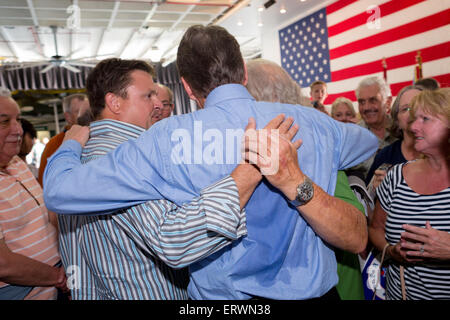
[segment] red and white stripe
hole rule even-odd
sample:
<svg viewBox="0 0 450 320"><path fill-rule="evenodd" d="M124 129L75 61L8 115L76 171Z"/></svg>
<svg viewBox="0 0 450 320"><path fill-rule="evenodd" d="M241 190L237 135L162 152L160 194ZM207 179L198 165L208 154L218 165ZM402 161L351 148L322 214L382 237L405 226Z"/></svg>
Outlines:
<svg viewBox="0 0 450 320"><path fill-rule="evenodd" d="M329 105L338 97L343 96L356 101L354 90L362 79L369 76L376 76L383 77L382 58L386 58L388 71L387 78L394 97L403 86L412 84L417 51L421 50L423 73L423 77L432 77L439 81L444 88L450 86L450 0L339 0L326 7L329 38L331 77L332 81L328 83L328 91L329 95L325 103ZM367 24L369 17L373 15L374 11L366 12L371 5L378 6L380 14L380 29L369 28Z"/></svg>

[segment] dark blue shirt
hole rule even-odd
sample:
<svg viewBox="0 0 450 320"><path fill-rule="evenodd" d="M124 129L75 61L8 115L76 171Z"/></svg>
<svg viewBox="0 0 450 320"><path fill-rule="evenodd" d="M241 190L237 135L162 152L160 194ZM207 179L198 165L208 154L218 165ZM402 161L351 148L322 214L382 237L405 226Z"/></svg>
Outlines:
<svg viewBox="0 0 450 320"><path fill-rule="evenodd" d="M401 151L401 146L402 140L397 140L379 151L377 155L375 156L374 161L367 175L366 180L366 185L368 185L374 174L375 170L377 170L381 165L385 163L393 165L405 162L407 161L403 155Z"/></svg>

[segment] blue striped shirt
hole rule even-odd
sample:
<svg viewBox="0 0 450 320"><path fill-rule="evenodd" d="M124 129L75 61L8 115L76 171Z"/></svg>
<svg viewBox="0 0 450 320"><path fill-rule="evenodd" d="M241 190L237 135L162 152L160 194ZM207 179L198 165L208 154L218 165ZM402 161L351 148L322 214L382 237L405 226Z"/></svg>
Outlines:
<svg viewBox="0 0 450 320"><path fill-rule="evenodd" d="M113 215L101 216L93 216L59 215L60 231L60 247L63 263L66 269L73 299L187 299L188 272L185 266L217 251L247 233L244 211L240 211L238 191L234 181L230 176L226 177L209 187L203 189L200 196L180 207L166 200L151 201L119 211ZM81 161L85 163L104 155L129 139L136 139L145 129L136 126L113 120L102 120L91 123L91 136L83 151ZM110 192L114 185L104 186L104 192Z"/></svg>

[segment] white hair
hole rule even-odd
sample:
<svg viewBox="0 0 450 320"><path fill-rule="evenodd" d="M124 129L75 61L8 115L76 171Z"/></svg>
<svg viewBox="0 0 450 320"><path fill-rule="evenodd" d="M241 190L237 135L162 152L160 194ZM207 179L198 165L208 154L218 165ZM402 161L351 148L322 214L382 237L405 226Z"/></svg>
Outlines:
<svg viewBox="0 0 450 320"><path fill-rule="evenodd" d="M280 102L290 104L305 104L304 98L301 92L301 88L289 75L281 66L271 61L259 58L259 59L250 60L245 64L247 65L248 79L247 88L251 95L258 101Z"/></svg>
<svg viewBox="0 0 450 320"><path fill-rule="evenodd" d="M11 92L10 90L4 87L0 87L0 97L12 97Z"/></svg>
<svg viewBox="0 0 450 320"><path fill-rule="evenodd" d="M383 103L385 102L387 98L391 96L391 91L389 86L385 81L384 79L377 77L369 77L364 79L359 83L357 89L356 87L355 93L358 100L361 88L370 86L377 85L380 90L380 93L382 97L383 101Z"/></svg>
<svg viewBox="0 0 450 320"><path fill-rule="evenodd" d="M62 102L63 112L67 112L71 113L72 111L72 101L73 99L77 99L81 101L89 99L87 98L89 97L85 94L83 93L74 93L76 94L72 94L63 98Z"/></svg>

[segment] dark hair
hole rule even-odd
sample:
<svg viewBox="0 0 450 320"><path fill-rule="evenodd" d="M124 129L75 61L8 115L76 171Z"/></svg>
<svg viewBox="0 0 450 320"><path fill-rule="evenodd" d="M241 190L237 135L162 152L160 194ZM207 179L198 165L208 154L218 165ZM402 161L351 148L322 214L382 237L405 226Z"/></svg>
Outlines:
<svg viewBox="0 0 450 320"><path fill-rule="evenodd" d="M37 133L32 123L27 120L23 118L21 118L21 123L23 131L23 135L25 135L27 132L31 137L32 139L37 138Z"/></svg>
<svg viewBox="0 0 450 320"><path fill-rule="evenodd" d="M97 64L95 68L90 73L86 82L86 87L89 100L90 106L94 119L98 118L98 117L105 107L105 97L107 93L111 92L123 98L127 98L127 88L130 84L131 80L130 73L136 70L141 70L154 76L154 68L146 62L141 60L125 60L117 58L112 58L103 60Z"/></svg>
<svg viewBox="0 0 450 320"><path fill-rule="evenodd" d="M440 85L438 81L433 78L424 78L419 80L414 83L415 85L419 85L423 87L428 90L436 90L440 88Z"/></svg>
<svg viewBox="0 0 450 320"><path fill-rule="evenodd" d="M91 122L95 120L89 107L88 109L86 109L84 113L77 118L76 123L79 125L84 126L88 126Z"/></svg>
<svg viewBox="0 0 450 320"><path fill-rule="evenodd" d="M184 78L191 88L195 96L206 98L211 91L220 85L233 83L242 84L244 80L244 63L239 44L235 38L224 28L217 26L209 26L195 25L188 28L180 43L177 54L177 65L180 76Z"/></svg>

